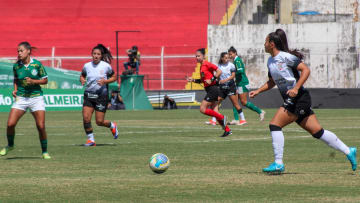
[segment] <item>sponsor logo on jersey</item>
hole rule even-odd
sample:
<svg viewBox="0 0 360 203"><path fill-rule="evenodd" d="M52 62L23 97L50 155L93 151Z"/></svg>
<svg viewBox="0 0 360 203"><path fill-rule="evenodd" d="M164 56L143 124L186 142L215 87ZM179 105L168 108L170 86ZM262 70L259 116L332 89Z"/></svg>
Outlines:
<svg viewBox="0 0 360 203"><path fill-rule="evenodd" d="M35 76L39 73L38 72L36 69L33 69L31 72L32 75Z"/></svg>
<svg viewBox="0 0 360 203"><path fill-rule="evenodd" d="M277 65L279 70L282 71L284 68L284 64L287 65L285 63L279 62Z"/></svg>

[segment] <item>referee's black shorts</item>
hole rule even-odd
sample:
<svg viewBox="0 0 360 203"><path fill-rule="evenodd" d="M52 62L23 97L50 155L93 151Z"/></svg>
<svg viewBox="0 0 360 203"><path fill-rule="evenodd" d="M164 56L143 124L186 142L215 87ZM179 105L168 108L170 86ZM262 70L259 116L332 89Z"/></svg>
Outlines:
<svg viewBox="0 0 360 203"><path fill-rule="evenodd" d="M204 99L205 101L210 102L218 101L218 96L219 98L220 92L219 87L217 85L214 85L206 87L205 86L205 90L207 94L206 95Z"/></svg>

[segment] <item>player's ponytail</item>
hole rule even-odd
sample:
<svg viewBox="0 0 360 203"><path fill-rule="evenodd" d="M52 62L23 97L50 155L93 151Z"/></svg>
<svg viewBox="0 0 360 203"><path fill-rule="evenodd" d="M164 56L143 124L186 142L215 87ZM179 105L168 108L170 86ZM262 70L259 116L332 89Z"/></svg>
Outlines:
<svg viewBox="0 0 360 203"><path fill-rule="evenodd" d="M23 46L25 49L30 50L30 54L28 55L31 55L32 51L37 48L32 46L31 46L29 42L25 41L20 43L19 42L18 46Z"/></svg>
<svg viewBox="0 0 360 203"><path fill-rule="evenodd" d="M303 54L301 53L296 49L290 50L288 44L286 35L285 31L281 29L277 29L275 32L275 34L279 37L280 41L280 42L282 45L283 50L280 51L284 51L296 56L297 57L301 60L304 58Z"/></svg>
<svg viewBox="0 0 360 203"><path fill-rule="evenodd" d="M228 52L231 52L236 54L237 56L237 51L232 45L228 50Z"/></svg>
<svg viewBox="0 0 360 203"><path fill-rule="evenodd" d="M101 60L110 64L111 64L112 59L113 59L111 52L102 44L99 44L93 48L92 51L94 51L96 49L100 50L100 51L102 55L102 56Z"/></svg>

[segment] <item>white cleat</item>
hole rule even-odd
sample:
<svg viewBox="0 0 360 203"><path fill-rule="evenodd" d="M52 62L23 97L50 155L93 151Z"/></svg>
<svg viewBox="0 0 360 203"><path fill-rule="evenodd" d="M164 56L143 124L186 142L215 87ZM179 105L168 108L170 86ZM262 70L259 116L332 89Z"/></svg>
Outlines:
<svg viewBox="0 0 360 203"><path fill-rule="evenodd" d="M262 111L259 115L260 119L260 121L264 121L266 112L263 110Z"/></svg>

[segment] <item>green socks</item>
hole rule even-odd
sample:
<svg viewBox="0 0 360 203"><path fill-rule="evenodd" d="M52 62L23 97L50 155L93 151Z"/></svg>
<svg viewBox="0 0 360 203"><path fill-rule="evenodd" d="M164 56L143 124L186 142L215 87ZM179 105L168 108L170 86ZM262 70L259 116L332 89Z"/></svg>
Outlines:
<svg viewBox="0 0 360 203"><path fill-rule="evenodd" d="M7 135L8 145L9 147L13 147L14 145L14 141L15 135Z"/></svg>
<svg viewBox="0 0 360 203"><path fill-rule="evenodd" d="M262 110L256 106L252 103L251 102L247 102L245 106L250 109L258 113L259 114L261 114Z"/></svg>
<svg viewBox="0 0 360 203"><path fill-rule="evenodd" d="M234 120L238 121L239 119L239 115L236 108L234 106L233 108Z"/></svg>
<svg viewBox="0 0 360 203"><path fill-rule="evenodd" d="M42 152L43 153L47 152L47 139L43 140L40 140Z"/></svg>

